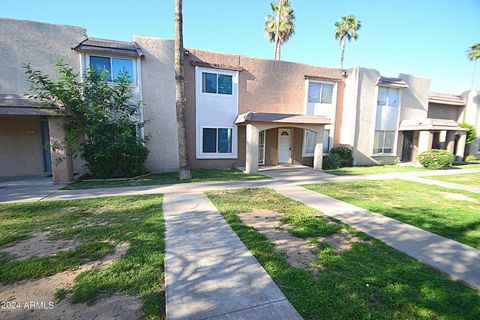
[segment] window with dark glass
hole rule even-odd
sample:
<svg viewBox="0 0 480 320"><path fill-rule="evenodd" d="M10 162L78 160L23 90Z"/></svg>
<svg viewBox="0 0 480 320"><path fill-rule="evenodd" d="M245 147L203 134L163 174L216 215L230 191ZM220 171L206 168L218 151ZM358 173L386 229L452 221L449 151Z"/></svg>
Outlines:
<svg viewBox="0 0 480 320"><path fill-rule="evenodd" d="M97 56L90 56L90 67L94 70L99 74L104 74L108 81L114 81L120 74L125 73L129 76L133 83L134 77L134 63L132 59L122 58L105 57Z"/></svg>
<svg viewBox="0 0 480 320"><path fill-rule="evenodd" d="M314 103L331 104L332 102L333 91L334 85L332 84L323 83L309 82L308 95L308 102L310 103Z"/></svg>
<svg viewBox="0 0 480 320"><path fill-rule="evenodd" d="M202 75L202 92L207 93L221 94L225 94L232 95L232 90L233 78L231 75L203 72Z"/></svg>
<svg viewBox="0 0 480 320"><path fill-rule="evenodd" d="M203 132L202 151L204 153L232 153L232 128L203 128Z"/></svg>

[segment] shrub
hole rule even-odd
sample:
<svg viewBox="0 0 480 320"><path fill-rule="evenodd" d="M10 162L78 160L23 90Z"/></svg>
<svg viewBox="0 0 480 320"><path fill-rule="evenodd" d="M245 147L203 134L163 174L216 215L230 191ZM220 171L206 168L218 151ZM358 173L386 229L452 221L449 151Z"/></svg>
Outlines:
<svg viewBox="0 0 480 320"><path fill-rule="evenodd" d="M465 128L468 129L466 140L466 144L470 144L474 142L477 136L476 128L474 125L467 123L464 122L459 125L461 128Z"/></svg>
<svg viewBox="0 0 480 320"><path fill-rule="evenodd" d="M475 155L469 154L471 155L467 155L465 159L466 162L475 162L477 159Z"/></svg>
<svg viewBox="0 0 480 320"><path fill-rule="evenodd" d="M417 157L418 161L426 168L434 170L443 169L446 167L451 166L455 158L453 154L445 150L435 149L430 150L420 153Z"/></svg>
<svg viewBox="0 0 480 320"><path fill-rule="evenodd" d="M328 156L324 157L323 162L323 169L326 170L337 169L341 167L342 160L341 156L337 153L330 153Z"/></svg>
<svg viewBox="0 0 480 320"><path fill-rule="evenodd" d="M148 152L142 144L145 140L141 138L138 134L145 124L140 115L142 102L135 99L130 77L125 70L120 72L112 84L106 72L97 73L93 68L84 73L83 77L70 66L60 61L55 65L59 75L59 79L53 79L39 71L33 70L29 64L24 66L27 78L30 84L30 88L35 94L30 97L40 101L44 105L57 108L59 115L69 115L69 122L64 126L67 132L66 141L55 147L59 149L64 149L73 156L81 156L87 163L93 176L98 178L129 177L144 173L144 165Z"/></svg>
<svg viewBox="0 0 480 320"><path fill-rule="evenodd" d="M93 176L96 178L127 177L131 177L143 174L145 170L144 164L149 153L148 149L141 145L137 144L114 144L102 150L97 150L91 145L85 145L83 155L88 165Z"/></svg>
<svg viewBox="0 0 480 320"><path fill-rule="evenodd" d="M335 154L339 156L339 167L349 167L353 165L353 153L351 149L347 147L343 146L337 146L332 148L331 147L330 154L331 155Z"/></svg>

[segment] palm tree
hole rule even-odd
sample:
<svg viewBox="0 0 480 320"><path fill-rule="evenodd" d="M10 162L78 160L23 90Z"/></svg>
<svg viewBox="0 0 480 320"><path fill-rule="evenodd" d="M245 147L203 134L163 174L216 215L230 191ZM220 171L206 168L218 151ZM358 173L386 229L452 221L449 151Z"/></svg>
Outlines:
<svg viewBox="0 0 480 320"><path fill-rule="evenodd" d="M270 4L274 15L270 14L266 16L265 33L270 42L275 43L273 60L280 60L281 54L281 46L286 43L295 32L295 26L294 22L295 18L294 11L291 7L291 4L289 0L279 0L278 3L273 2Z"/></svg>
<svg viewBox="0 0 480 320"><path fill-rule="evenodd" d="M176 117L178 137L179 159L179 179L182 180L191 179L191 175L188 158L188 154L186 134L185 105L185 93L184 72L183 59L184 55L183 38L183 25L182 4L182 0L175 0L175 68L176 90Z"/></svg>
<svg viewBox="0 0 480 320"><path fill-rule="evenodd" d="M474 62L473 72L472 76L471 85L471 89L473 89L475 80L476 66L477 59L480 58L480 43L477 43L472 46L466 51L468 59Z"/></svg>
<svg viewBox="0 0 480 320"><path fill-rule="evenodd" d="M343 70L344 60L344 55L346 43L346 40L351 41L352 39L357 40L358 38L358 31L361 27L361 22L356 19L354 15L350 14L350 15L341 18L341 20L335 23L336 30L335 31L335 38L336 40L340 39L341 51L341 67Z"/></svg>

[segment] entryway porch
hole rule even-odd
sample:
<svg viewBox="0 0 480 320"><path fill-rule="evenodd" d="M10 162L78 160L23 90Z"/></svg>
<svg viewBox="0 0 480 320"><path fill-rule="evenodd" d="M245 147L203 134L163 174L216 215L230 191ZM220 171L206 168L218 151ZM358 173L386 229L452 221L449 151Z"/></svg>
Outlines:
<svg viewBox="0 0 480 320"><path fill-rule="evenodd" d="M324 135L324 126L330 124L330 120L326 116L309 115L264 113L248 112L237 117L235 123L240 126L246 126L246 133L245 172L250 173L257 173L259 169L260 164L272 165L291 164L304 164L302 158L313 158L312 167L318 171L322 171L322 166ZM312 132L311 150L313 154L305 156L303 153L304 134L305 130Z"/></svg>
<svg viewBox="0 0 480 320"><path fill-rule="evenodd" d="M456 156L456 162L463 162L466 141L466 137L468 129L461 128L458 123L452 120L436 119L426 119L421 121L409 120L402 121L399 130L402 134L399 140L401 150L400 161L405 163L416 162L417 155L425 151L433 149L440 149L449 151Z"/></svg>

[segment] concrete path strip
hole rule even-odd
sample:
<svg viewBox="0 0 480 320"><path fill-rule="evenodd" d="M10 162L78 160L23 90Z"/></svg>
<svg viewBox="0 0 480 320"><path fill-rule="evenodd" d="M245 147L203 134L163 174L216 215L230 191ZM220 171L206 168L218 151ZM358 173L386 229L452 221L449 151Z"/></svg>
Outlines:
<svg viewBox="0 0 480 320"><path fill-rule="evenodd" d="M453 278L461 281L475 288L480 289L480 251L474 248L393 219L358 207L304 188L299 186L279 186L274 189L281 194L309 206L345 223L356 229L384 242L390 246Z"/></svg>
<svg viewBox="0 0 480 320"><path fill-rule="evenodd" d="M405 178L401 178L404 180L421 183L432 185L436 185L437 186L451 189L455 189L462 190L474 193L480 193L480 188L475 186L458 184L454 183L441 181L437 180L429 179L414 177L409 177Z"/></svg>
<svg viewBox="0 0 480 320"><path fill-rule="evenodd" d="M281 291L229 226L215 207L204 194L196 192L187 193L167 193L164 197L164 212L166 228L166 246L165 269L166 293L166 312L168 320L189 319L302 319Z"/></svg>

